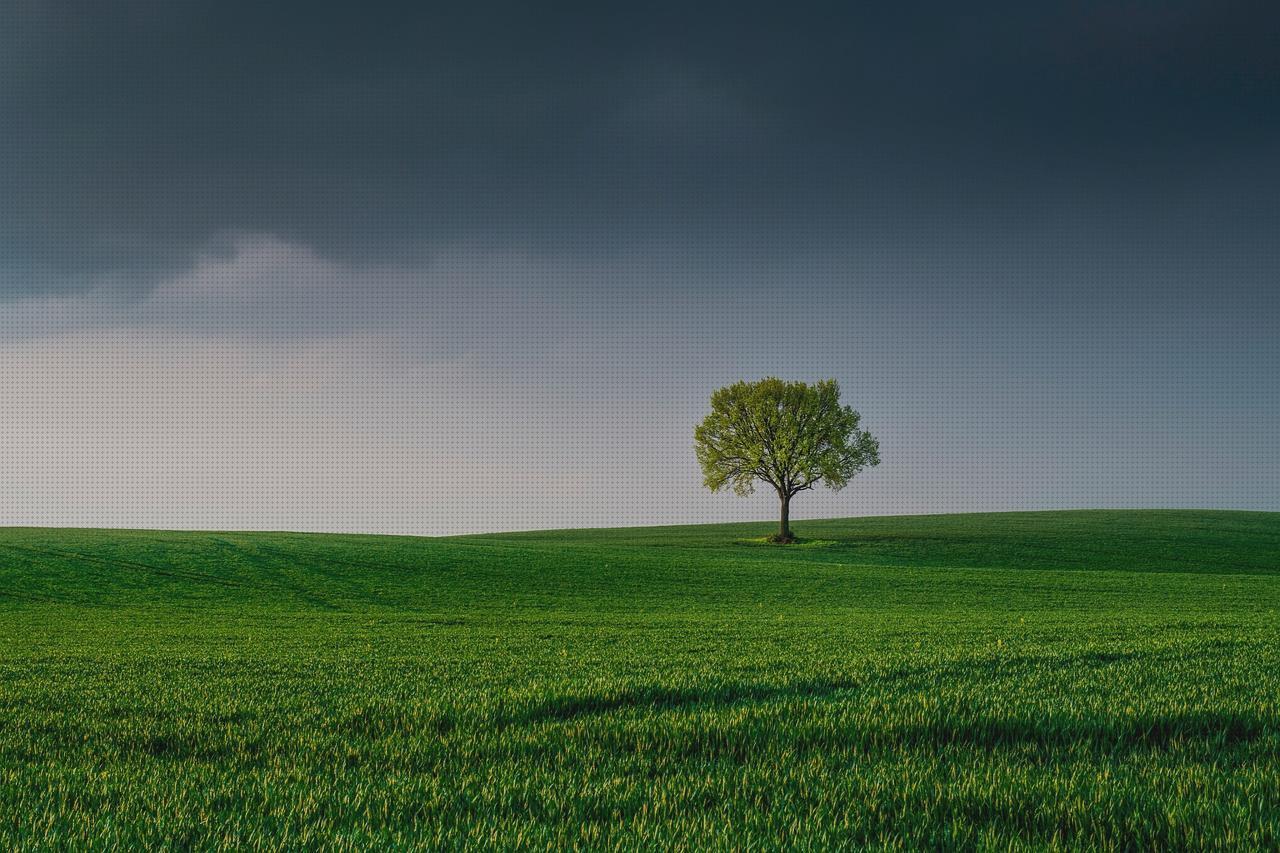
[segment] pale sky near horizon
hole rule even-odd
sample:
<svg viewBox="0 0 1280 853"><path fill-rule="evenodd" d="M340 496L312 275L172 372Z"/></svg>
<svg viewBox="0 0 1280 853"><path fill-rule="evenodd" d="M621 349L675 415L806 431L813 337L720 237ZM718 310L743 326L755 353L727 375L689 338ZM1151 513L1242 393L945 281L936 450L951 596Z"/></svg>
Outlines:
<svg viewBox="0 0 1280 853"><path fill-rule="evenodd" d="M801 495L794 517L1086 507L1280 507L1280 10L1264 3L991 4L980 14L939 2L860 12L843 4L766 7L473 4L447 13L392 2L360 5L125 0L112 4L23 0L0 8L0 506L0 524L433 533L774 518L776 498L707 494L692 454L692 432L714 388L744 377L835 378L881 443L884 462L840 492Z"/></svg>

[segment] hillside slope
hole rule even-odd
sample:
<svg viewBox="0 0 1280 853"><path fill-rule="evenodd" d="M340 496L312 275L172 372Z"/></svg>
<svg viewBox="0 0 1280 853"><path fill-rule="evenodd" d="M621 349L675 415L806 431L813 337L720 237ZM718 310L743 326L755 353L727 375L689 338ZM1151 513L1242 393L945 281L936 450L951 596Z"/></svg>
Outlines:
<svg viewBox="0 0 1280 853"><path fill-rule="evenodd" d="M546 532L450 538L0 529L0 849L12 849L1058 849L1276 849L1280 844L1280 615L1280 514L1204 512L1066 512L797 522L804 545L781 548L758 544L771 524Z"/></svg>
<svg viewBox="0 0 1280 853"><path fill-rule="evenodd" d="M757 541L772 529L768 523L539 532L444 538L272 533L238 533L0 528L0 607L26 604L232 606L340 609L387 607L438 610L528 606L603 609L722 608L766 602L811 607L867 606L889 596L935 600L928 592L963 591L976 585L1020 586L1008 572L1172 573L1272 576L1280 573L1280 513L1192 511L1079 511L838 519L797 522L796 527L807 543L790 547L766 546ZM1057 582L1066 589L1093 581L1066 577ZM1123 584L1139 589L1150 582L1129 577Z"/></svg>

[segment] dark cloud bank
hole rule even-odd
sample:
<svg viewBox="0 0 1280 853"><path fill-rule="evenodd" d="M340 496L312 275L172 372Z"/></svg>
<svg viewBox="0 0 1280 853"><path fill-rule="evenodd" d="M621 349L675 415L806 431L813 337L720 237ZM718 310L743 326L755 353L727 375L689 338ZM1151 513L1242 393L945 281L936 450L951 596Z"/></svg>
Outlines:
<svg viewBox="0 0 1280 853"><path fill-rule="evenodd" d="M1280 15L1273 3L1168 3L780 5L702 4L368 4L25 1L0 11L6 61L0 89L0 183L7 201L0 216L5 292L66 291L108 274L140 286L192 263L192 254L227 232L265 232L337 258L409 259L459 241L579 255L685 243L695 250L805 251L865 239L926 243L938 231L959 231L983 250L999 239L999 228L1033 217L1069 230L1092 218L1156 239L1150 228L1210 229L1262 239L1274 234L1280 116ZM990 233L972 233L973 217L989 217Z"/></svg>

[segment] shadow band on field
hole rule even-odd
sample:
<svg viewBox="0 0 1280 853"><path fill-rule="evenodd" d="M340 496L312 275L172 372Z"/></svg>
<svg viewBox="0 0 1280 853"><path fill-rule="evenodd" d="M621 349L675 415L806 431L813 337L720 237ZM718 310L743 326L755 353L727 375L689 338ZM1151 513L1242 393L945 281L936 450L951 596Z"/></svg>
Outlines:
<svg viewBox="0 0 1280 853"><path fill-rule="evenodd" d="M1205 709L1096 712L1000 713L978 706L932 709L907 721L886 719L880 724L807 734L803 730L769 735L805 741L815 736L833 748L853 746L869 748L955 745L969 748L1034 747L1061 749L1083 748L1106 751L1147 748L1165 749L1193 743L1218 748L1273 739L1280 751L1280 712L1227 712ZM617 714L642 716L656 713L708 711L795 702L809 706L796 709L796 722L815 712L826 713L814 703L857 703L862 690L926 678L932 683L997 674L1011 678L1032 667L1082 666L1103 671L1109 665L1151 655L1095 650L1063 657L1015 657L954 662L947 666L903 667L857 677L806 680L780 684L730 683L699 688L646 685L599 694L560 695L499 718L498 725L560 724Z"/></svg>
<svg viewBox="0 0 1280 853"><path fill-rule="evenodd" d="M531 724L543 721L565 721L580 717L633 710L672 710L808 699L831 700L846 698L867 686L882 687L921 678L949 680L1000 674L1010 678L1031 668L1049 665L1056 667L1083 666L1097 668L1141 658L1152 658L1149 653L1092 650L1076 654L1051 657L1018 655L957 661L942 665L901 666L857 676L802 680L779 684L731 682L709 687L671 687L660 685L639 686L603 694L558 696L535 705L522 714L506 718L506 723Z"/></svg>
<svg viewBox="0 0 1280 853"><path fill-rule="evenodd" d="M903 723L890 719L873 726L852 726L835 732L825 725L811 731L804 726L805 712L795 715L796 729L765 731L764 739L794 739L799 746L810 748L883 748L956 747L986 749L1018 747L1090 750L1108 752L1142 749L1165 749L1196 744L1219 749L1273 739L1280 751L1280 716L1249 712L1243 713L1196 710L1171 713L1117 713L1113 715L1046 714L1041 716L996 715L974 708ZM853 699L860 686L856 681L808 682L781 687L750 685L721 687L709 690L650 687L602 695L563 696L537 704L521 713L501 718L499 725L523 725L556 724L593 719L616 713L715 710L781 701ZM745 742L731 752L752 751ZM761 734L751 734L750 740L759 741Z"/></svg>

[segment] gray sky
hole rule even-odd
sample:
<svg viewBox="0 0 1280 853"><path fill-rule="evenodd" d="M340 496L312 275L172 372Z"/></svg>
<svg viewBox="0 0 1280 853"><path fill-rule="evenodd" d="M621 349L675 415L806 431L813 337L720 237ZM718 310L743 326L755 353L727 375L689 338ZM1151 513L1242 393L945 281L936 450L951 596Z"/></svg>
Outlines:
<svg viewBox="0 0 1280 853"><path fill-rule="evenodd" d="M692 431L713 388L743 377L835 378L881 440L884 463L838 494L803 495L796 516L1132 505L1280 509L1280 11L1272 4L1220 3L908 4L862 12L841 4L804 6L469 4L451 12L398 4L17 0L0 12L0 523L441 532L772 517L773 499L705 494L691 450Z"/></svg>

